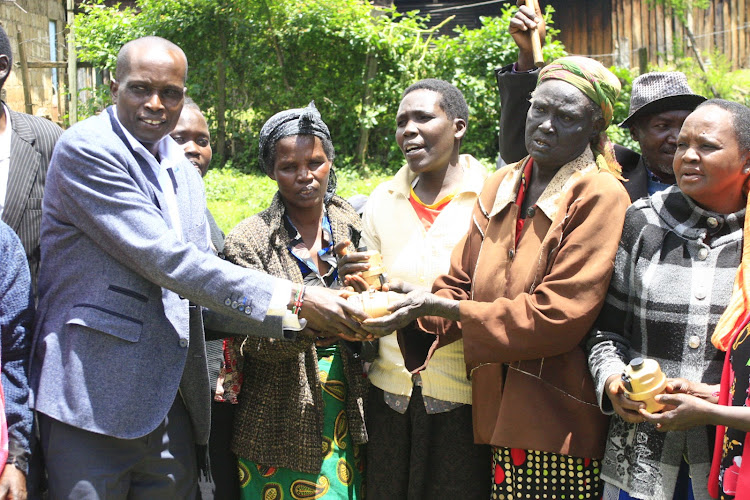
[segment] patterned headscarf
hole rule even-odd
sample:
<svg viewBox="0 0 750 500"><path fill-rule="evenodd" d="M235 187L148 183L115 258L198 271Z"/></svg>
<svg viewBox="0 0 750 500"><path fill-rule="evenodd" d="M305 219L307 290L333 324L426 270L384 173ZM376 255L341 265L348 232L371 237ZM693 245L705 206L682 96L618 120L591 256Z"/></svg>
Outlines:
<svg viewBox="0 0 750 500"><path fill-rule="evenodd" d="M334 150L329 130L322 118L313 101L304 108L289 109L275 114L265 123L261 130L259 140L259 163L265 174L270 175L274 168L275 146L278 141L285 137L297 135L312 135L320 138L329 161L334 161ZM335 192L336 177L332 168L329 175L329 182L326 195L326 203Z"/></svg>
<svg viewBox="0 0 750 500"><path fill-rule="evenodd" d="M621 179L621 168L615 158L613 146L606 133L606 129L612 122L614 111L614 106L621 89L619 79L599 62L589 58L578 56L571 56L557 59L546 66L541 70L538 81L539 86L546 80L555 79L564 81L576 87L601 108L605 123L597 144L591 146L599 168L613 173L617 178Z"/></svg>

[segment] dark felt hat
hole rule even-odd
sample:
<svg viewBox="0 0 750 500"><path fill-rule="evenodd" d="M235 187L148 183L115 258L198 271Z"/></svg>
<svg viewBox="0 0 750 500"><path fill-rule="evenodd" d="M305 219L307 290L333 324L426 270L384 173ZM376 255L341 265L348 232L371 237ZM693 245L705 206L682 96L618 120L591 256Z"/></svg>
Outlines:
<svg viewBox="0 0 750 500"><path fill-rule="evenodd" d="M619 126L628 129L637 117L661 112L677 110L685 110L692 111L701 103L707 99L703 96L693 93L684 74L680 72L654 72L641 75L634 80L632 84L629 115Z"/></svg>

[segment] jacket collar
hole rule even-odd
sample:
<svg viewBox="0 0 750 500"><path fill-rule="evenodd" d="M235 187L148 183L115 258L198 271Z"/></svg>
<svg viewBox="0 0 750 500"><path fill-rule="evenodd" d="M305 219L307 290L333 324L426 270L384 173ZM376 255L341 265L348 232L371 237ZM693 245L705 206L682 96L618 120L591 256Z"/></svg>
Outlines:
<svg viewBox="0 0 750 500"><path fill-rule="evenodd" d="M479 161L469 154L459 155L459 166L463 168L463 177L461 186L456 194L471 193L477 195L480 193L485 179L487 175L487 170ZM407 199L410 197L410 192L412 184L417 174L410 170L408 165L404 165L396 174L392 180L389 190L391 193L400 195Z"/></svg>
<svg viewBox="0 0 750 500"><path fill-rule="evenodd" d="M578 157L560 168L551 180L537 201L536 205L551 221L556 218L561 197L567 192L572 185L585 175L598 169L593 154L588 146L583 153ZM499 185L496 197L489 215L491 218L510 204L515 203L523 170L530 158L529 156L514 165L507 167L512 169L512 173L504 178Z"/></svg>
<svg viewBox="0 0 750 500"><path fill-rule="evenodd" d="M685 195L676 185L655 193L650 197L637 202L650 204L664 224L680 237L690 240L704 240L707 235L711 235L709 246L717 246L736 239L741 239L745 215L745 209L729 214L720 214L706 210L698 206L691 198Z"/></svg>

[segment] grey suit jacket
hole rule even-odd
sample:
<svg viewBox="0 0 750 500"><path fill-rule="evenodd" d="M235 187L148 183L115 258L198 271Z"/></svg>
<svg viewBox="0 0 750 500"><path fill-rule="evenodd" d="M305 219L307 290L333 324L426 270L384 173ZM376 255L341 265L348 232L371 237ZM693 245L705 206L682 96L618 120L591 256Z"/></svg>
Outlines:
<svg viewBox="0 0 750 500"><path fill-rule="evenodd" d="M43 204L40 297L30 371L31 403L36 410L72 426L120 438L138 438L152 431L163 421L179 390L192 419L196 444L206 444L209 435L210 399L201 309L195 303L229 315L252 328L248 333L272 337L282 337L281 319L265 315L277 279L264 274L235 266L209 253L206 235L205 198L202 181L196 169L187 160L176 167L174 177L183 235L181 242L171 229L171 221L155 175L143 158L131 149L109 110L75 125L61 136L51 161Z"/></svg>
<svg viewBox="0 0 750 500"><path fill-rule="evenodd" d="M12 131L11 140L10 166L6 197L2 218L18 235L24 248L30 268L34 293L36 294L40 255L39 239L42 208L42 198L48 165L56 142L62 132L61 128L47 119L11 111L10 115Z"/></svg>

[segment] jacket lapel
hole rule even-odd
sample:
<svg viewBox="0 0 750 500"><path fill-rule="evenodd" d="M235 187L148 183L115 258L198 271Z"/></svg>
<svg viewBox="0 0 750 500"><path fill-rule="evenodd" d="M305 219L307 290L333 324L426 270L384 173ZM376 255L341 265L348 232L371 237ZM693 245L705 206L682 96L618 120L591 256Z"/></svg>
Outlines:
<svg viewBox="0 0 750 500"><path fill-rule="evenodd" d="M193 226L191 219L194 215L191 209L191 194L187 177L187 169L183 162L179 162L170 170L170 174L175 187L176 196L183 235L183 241L189 242L189 228ZM204 248L200 244L198 248ZM191 164L189 168L194 168Z"/></svg>
<svg viewBox="0 0 750 500"><path fill-rule="evenodd" d="M26 121L19 114L11 112L10 115L12 131L11 140L8 183L6 193L5 209L2 217L3 221L16 230L26 206L26 202L41 164L41 156L33 147L36 139Z"/></svg>

